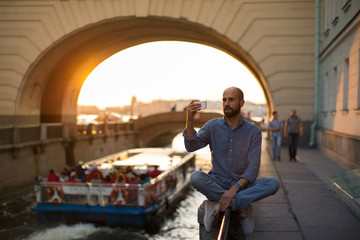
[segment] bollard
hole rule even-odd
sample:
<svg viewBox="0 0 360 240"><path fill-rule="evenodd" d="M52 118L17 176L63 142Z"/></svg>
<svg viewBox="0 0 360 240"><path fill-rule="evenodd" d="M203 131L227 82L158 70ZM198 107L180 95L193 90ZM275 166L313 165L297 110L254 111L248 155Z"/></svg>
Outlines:
<svg viewBox="0 0 360 240"><path fill-rule="evenodd" d="M203 221L205 212L204 207L205 200L200 206L198 209L198 217L200 240L217 240L222 221L224 214L225 213L220 213L218 217L215 220L212 228L210 232L207 232L204 226L204 225ZM228 231L228 236L227 240L246 240L246 237L242 231L240 220L241 219L240 214L238 211L232 211L230 217L230 223Z"/></svg>

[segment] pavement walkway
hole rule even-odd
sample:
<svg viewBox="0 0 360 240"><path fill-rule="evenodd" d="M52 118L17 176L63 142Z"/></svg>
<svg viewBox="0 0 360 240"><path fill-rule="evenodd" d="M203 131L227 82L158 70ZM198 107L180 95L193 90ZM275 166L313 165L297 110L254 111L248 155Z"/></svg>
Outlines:
<svg viewBox="0 0 360 240"><path fill-rule="evenodd" d="M334 194L328 189L325 177L347 171L316 149L308 148L298 149L298 162L290 162L288 156L287 148L282 149L281 161L273 161L271 157L271 143L264 139L263 143L261 168L259 177L272 176L278 177L281 183L281 187L276 195L270 197L253 204L254 212L255 229L253 234L246 239L251 240L261 240L265 239L278 240L333 240L360 240L360 222L336 199Z"/></svg>

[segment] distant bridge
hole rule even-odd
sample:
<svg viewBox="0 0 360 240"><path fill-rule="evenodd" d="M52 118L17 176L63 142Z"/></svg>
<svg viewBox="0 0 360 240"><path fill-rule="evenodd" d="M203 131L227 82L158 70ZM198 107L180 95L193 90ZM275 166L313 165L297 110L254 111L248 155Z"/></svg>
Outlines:
<svg viewBox="0 0 360 240"><path fill-rule="evenodd" d="M143 118L139 118L135 123L135 128L138 132L139 142L139 146L144 147L158 147L165 146L169 145L174 137L185 128L186 115L186 111L182 112L169 112L152 115ZM222 114L210 112L198 112L194 123L195 127L201 127L209 120L214 118L218 118L223 116Z"/></svg>
<svg viewBox="0 0 360 240"><path fill-rule="evenodd" d="M89 154L90 150L83 154L78 148L86 147L82 141L88 142L92 150L96 144L96 148L101 147L104 154L113 152L119 150L118 146L110 150L109 145L119 145L118 138L123 140L122 148L147 147L161 147L169 145L174 137L185 128L186 112L165 112L151 115L128 122L122 123L113 122L84 125L84 124L75 125L58 123L43 123L39 125L34 124L18 127L9 125L0 128L0 150L7 150L12 152L13 158L17 158L20 150L25 147L36 148L40 147L41 152L45 152L46 148L55 143L62 143L67 151L70 143L71 152L76 154L69 154L66 159L67 164L72 164L77 160L90 160L97 157L96 154ZM199 112L195 118L195 127L200 127L211 119L224 116L222 114L211 112ZM115 138L114 143L108 144L110 138ZM132 140L128 141L131 135ZM98 139L103 139L97 143Z"/></svg>

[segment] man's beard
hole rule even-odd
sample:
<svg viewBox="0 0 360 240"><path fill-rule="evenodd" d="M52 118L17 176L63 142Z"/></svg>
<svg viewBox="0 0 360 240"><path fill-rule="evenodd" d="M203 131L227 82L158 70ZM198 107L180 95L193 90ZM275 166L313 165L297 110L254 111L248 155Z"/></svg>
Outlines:
<svg viewBox="0 0 360 240"><path fill-rule="evenodd" d="M226 117L231 118L237 115L240 111L240 106L238 106L238 107L234 109L229 107L230 108L225 108L223 111ZM233 110L229 112L230 111L226 112L225 110Z"/></svg>

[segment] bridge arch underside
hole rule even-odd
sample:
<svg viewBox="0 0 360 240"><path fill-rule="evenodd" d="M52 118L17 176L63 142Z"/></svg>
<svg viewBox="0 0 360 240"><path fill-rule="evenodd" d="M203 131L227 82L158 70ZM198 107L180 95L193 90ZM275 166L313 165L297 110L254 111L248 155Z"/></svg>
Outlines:
<svg viewBox="0 0 360 240"><path fill-rule="evenodd" d="M145 134L145 136L141 136L141 137L144 141L140 143L141 147L162 147L171 146L172 142L177 135L183 131L185 127L184 122L180 123L178 123L164 124L160 126L153 128L151 128L151 133L149 134ZM195 122L194 125L195 128L200 128L206 123L204 122Z"/></svg>
<svg viewBox="0 0 360 240"><path fill-rule="evenodd" d="M162 147L171 146L171 144L176 135L180 133L184 128L184 126L183 125L181 129L181 126L173 126L175 127L170 130L166 131L167 132L164 131L155 136L154 136L146 142L140 142L141 147Z"/></svg>
<svg viewBox="0 0 360 240"><path fill-rule="evenodd" d="M146 128L139 131L139 136L140 142L139 140L140 147L161 147L170 146L175 136L184 130L185 126L185 118L182 120L184 121L163 123L146 126ZM200 128L210 119L207 119L203 121L194 121L194 128Z"/></svg>
<svg viewBox="0 0 360 240"><path fill-rule="evenodd" d="M185 127L186 112L182 111L183 112L176 112L160 113L142 118L135 121L135 126L138 131L139 147L163 147L171 145L172 141L176 135L183 131ZM203 126L206 122L212 119L217 118L223 117L223 115L218 113L210 112L199 112L196 116L194 123L193 123L195 128L199 128Z"/></svg>
<svg viewBox="0 0 360 240"><path fill-rule="evenodd" d="M124 49L143 43L155 41L169 41L174 40L198 43L214 47L228 53L241 62L255 75L264 91L267 102L268 112L274 108L269 88L259 69L247 54L237 45L224 36L205 26L178 19L151 17L142 18L130 17L128 18L119 18L103 21L96 24L89 25L57 41L40 56L32 65L25 77L17 103L17 123L62 122L68 122L72 123L76 121L77 100L83 83L94 68L107 58Z"/></svg>

